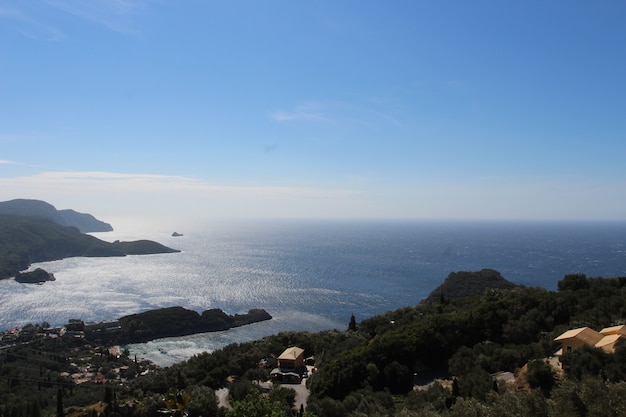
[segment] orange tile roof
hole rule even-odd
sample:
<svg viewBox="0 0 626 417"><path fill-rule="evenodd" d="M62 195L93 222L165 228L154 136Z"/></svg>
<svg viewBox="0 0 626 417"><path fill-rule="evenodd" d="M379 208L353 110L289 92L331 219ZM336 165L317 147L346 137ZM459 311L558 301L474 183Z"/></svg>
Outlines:
<svg viewBox="0 0 626 417"><path fill-rule="evenodd" d="M588 327L579 328L570 330L565 332L555 339L555 341L560 342L565 340L572 339L576 338L582 341L586 344L593 346L602 338L602 334Z"/></svg>

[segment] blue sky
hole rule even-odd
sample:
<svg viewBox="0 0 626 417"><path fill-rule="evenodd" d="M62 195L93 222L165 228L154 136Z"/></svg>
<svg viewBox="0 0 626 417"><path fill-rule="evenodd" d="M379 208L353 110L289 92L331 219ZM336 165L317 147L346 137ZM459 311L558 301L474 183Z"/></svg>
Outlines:
<svg viewBox="0 0 626 417"><path fill-rule="evenodd" d="M177 216L189 219L218 217L297 217L465 219L555 219L626 220L626 3L622 1L310 1L35 0L27 2L0 0L0 199L33 198L46 200L60 208L73 208L105 219L120 216Z"/></svg>

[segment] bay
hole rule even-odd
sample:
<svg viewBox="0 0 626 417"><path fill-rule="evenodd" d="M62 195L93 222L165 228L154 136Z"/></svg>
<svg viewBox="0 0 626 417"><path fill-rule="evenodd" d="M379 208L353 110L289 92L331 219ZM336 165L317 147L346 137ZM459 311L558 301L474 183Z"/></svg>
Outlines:
<svg viewBox="0 0 626 417"><path fill-rule="evenodd" d="M131 352L166 366L197 353L287 330L306 330L345 329L353 313L358 321L386 311L419 303L451 272L495 268L507 279L520 285L539 286L553 290L566 273L583 273L590 277L626 276L626 223L511 222L323 221L260 220L205 223L188 230L178 230L184 236L172 237L172 231L127 228L116 232L93 234L105 241L151 239L182 251L181 253L110 258L73 258L33 265L53 272L58 280L40 285L19 284L12 280L0 280L0 329L46 321L53 325L62 325L72 317L94 322L157 308L178 305L199 311L219 307L230 314L242 313L251 308L264 308L273 316L273 320L228 331L161 340L131 346Z"/></svg>

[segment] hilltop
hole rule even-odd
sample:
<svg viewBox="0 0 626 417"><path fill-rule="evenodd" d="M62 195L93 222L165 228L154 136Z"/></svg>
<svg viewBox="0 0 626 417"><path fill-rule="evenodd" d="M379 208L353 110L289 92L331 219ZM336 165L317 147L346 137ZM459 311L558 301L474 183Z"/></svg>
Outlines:
<svg viewBox="0 0 626 417"><path fill-rule="evenodd" d="M97 219L92 214L80 213L70 209L58 210L52 205L44 201L28 199L15 199L10 201L0 202L0 214L47 218L62 226L72 226L78 228L81 233L102 232L114 231L111 225Z"/></svg>
<svg viewBox="0 0 626 417"><path fill-rule="evenodd" d="M421 303L430 304L440 302L442 298L446 299L453 298L461 298L482 295L486 289L504 289L506 290L515 288L517 285L503 278L499 272L492 269L481 269L483 270L470 272L466 271L454 272L450 273L443 283L433 290Z"/></svg>

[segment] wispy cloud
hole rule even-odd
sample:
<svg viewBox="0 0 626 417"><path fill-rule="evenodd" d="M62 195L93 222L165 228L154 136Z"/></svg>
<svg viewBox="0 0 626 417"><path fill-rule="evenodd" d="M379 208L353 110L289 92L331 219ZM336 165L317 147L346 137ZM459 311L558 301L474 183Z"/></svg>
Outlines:
<svg viewBox="0 0 626 417"><path fill-rule="evenodd" d="M134 24L133 19L137 12L143 8L144 2L128 0L91 0L87 1L81 0L45 0L46 4L76 17L90 21L105 27L113 31L124 34L138 35L140 32Z"/></svg>
<svg viewBox="0 0 626 417"><path fill-rule="evenodd" d="M72 16L78 19L85 20L120 34L138 36L142 34L135 22L137 15L145 8L147 0L39 0L30 2L14 2L10 5L0 5L0 20L4 29L12 30L34 40L45 41L60 41L66 39L66 34L60 28L55 19L59 13Z"/></svg>
<svg viewBox="0 0 626 417"><path fill-rule="evenodd" d="M303 120L323 121L328 122L332 121L332 119L327 113L330 105L316 102L305 102L307 103L302 103L289 110L278 110L272 113L272 118L277 121L282 122L288 121Z"/></svg>
<svg viewBox="0 0 626 417"><path fill-rule="evenodd" d="M17 165L18 163L14 161L8 160L4 160L0 159L0 165Z"/></svg>
<svg viewBox="0 0 626 417"><path fill-rule="evenodd" d="M396 127L401 127L404 125L403 124L399 119L395 117L390 114L380 111L376 110L370 110L371 114L377 118L378 118L385 121L390 124Z"/></svg>
<svg viewBox="0 0 626 417"><path fill-rule="evenodd" d="M35 40L46 41L60 41L65 39L65 34L59 29L47 23L42 22L46 19L34 17L32 13L12 7L0 6L0 21L3 21L5 28L11 28L24 36Z"/></svg>
<svg viewBox="0 0 626 417"><path fill-rule="evenodd" d="M341 124L352 124L369 125L373 123L381 123L401 127L402 123L387 107L383 100L376 101L368 100L364 101L358 100L354 102L344 101L309 101L300 103L289 110L280 109L270 115L276 121L280 122L303 121L314 121L329 122Z"/></svg>

